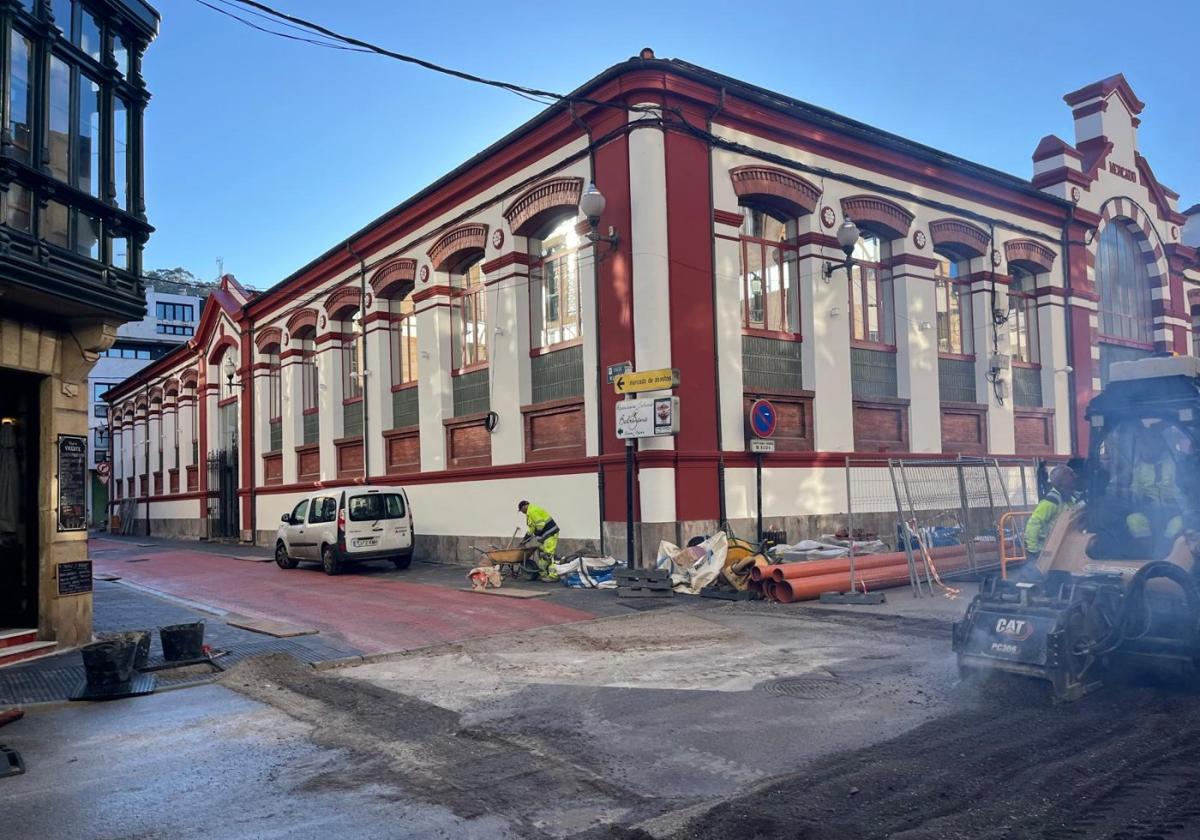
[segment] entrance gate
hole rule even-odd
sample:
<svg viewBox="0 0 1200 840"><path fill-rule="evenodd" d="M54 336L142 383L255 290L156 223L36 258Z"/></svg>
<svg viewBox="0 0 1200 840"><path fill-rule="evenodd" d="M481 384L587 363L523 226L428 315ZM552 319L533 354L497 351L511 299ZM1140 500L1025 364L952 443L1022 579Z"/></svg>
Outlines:
<svg viewBox="0 0 1200 840"><path fill-rule="evenodd" d="M233 539L239 536L239 518L237 492L237 448L235 444L229 448L210 452L208 458L208 486L209 490L208 505L209 533L211 539Z"/></svg>

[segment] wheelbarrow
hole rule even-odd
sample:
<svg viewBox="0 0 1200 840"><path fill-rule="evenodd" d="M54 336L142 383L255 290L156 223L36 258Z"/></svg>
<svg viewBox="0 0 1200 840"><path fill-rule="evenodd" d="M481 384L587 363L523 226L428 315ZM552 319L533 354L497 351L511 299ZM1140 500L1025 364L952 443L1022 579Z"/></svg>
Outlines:
<svg viewBox="0 0 1200 840"><path fill-rule="evenodd" d="M472 545L471 548L481 555L481 565L488 565L497 567L501 570L501 574L514 579L519 579L523 576L529 580L537 580L541 572L537 562L537 557L540 547L535 543L529 544L521 543L516 546L503 548L492 546L485 550Z"/></svg>

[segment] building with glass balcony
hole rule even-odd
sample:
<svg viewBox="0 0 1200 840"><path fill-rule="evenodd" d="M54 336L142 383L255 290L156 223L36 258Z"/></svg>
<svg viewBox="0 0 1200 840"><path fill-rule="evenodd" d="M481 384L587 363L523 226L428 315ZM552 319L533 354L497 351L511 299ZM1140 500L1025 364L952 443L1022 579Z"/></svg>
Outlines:
<svg viewBox="0 0 1200 840"><path fill-rule="evenodd" d="M71 646L91 639L91 596L86 574L88 431L91 408L88 375L97 360L114 345L120 325L143 318L146 304L141 278L142 250L152 230L145 212L142 160L143 115L150 98L141 70L143 53L158 32L159 14L141 0L2 0L0 8L0 452L0 628L37 628L40 641Z"/></svg>

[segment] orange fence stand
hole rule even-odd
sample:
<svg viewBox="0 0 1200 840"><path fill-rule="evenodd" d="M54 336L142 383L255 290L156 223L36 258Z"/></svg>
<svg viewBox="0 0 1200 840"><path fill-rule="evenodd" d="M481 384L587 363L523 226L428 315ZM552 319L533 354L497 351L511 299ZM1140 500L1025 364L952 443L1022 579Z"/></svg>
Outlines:
<svg viewBox="0 0 1200 840"><path fill-rule="evenodd" d="M998 523L997 533L999 545L999 554L1002 579L1007 579L1007 567L1008 563L1024 562L1027 558L1023 538L1025 527L1032 512L1028 511L1011 511L1002 515ZM1008 524L1013 524L1013 540L1005 540L1006 528Z"/></svg>

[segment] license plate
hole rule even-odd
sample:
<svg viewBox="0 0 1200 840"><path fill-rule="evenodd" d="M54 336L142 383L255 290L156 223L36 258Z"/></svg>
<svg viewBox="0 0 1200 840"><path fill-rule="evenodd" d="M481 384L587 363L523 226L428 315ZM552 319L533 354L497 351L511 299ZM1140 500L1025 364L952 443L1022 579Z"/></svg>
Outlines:
<svg viewBox="0 0 1200 840"><path fill-rule="evenodd" d="M356 547L371 546L376 545L378 541L376 537L365 537L361 538L353 538L353 545Z"/></svg>

